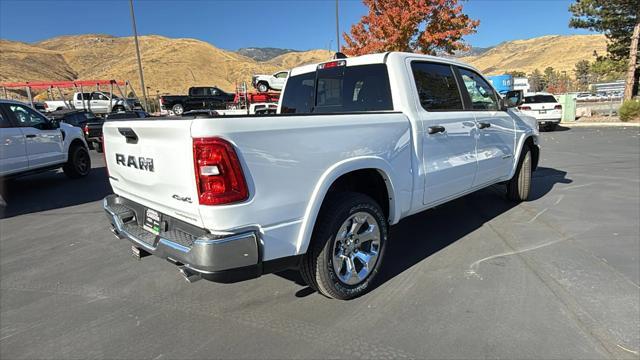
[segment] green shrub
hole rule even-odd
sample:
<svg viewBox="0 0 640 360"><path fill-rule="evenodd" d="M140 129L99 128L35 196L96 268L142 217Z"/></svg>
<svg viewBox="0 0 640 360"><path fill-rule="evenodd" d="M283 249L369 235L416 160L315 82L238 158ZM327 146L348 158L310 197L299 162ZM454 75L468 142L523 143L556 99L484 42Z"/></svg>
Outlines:
<svg viewBox="0 0 640 360"><path fill-rule="evenodd" d="M640 119L640 99L637 98L633 100L628 100L623 103L619 110L620 120L624 122L629 121L635 119Z"/></svg>

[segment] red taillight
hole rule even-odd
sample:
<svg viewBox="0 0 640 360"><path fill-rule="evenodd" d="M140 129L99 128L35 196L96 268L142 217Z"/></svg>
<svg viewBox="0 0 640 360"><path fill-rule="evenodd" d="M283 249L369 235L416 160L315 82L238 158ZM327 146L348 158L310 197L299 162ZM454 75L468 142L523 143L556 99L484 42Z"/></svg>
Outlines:
<svg viewBox="0 0 640 360"><path fill-rule="evenodd" d="M338 60L336 61L332 61L327 63L323 63L318 65L317 69L321 70L322 69L326 69L333 68L346 65L346 61L344 60Z"/></svg>
<svg viewBox="0 0 640 360"><path fill-rule="evenodd" d="M561 110L562 109L562 105L557 105L553 108L556 110Z"/></svg>
<svg viewBox="0 0 640 360"><path fill-rule="evenodd" d="M163 99L161 96L159 99L159 103L162 107L163 103Z"/></svg>
<svg viewBox="0 0 640 360"><path fill-rule="evenodd" d="M48 105L45 101L44 106L45 107L43 108L48 109Z"/></svg>
<svg viewBox="0 0 640 360"><path fill-rule="evenodd" d="M84 133L87 135L89 135L89 129L88 124L85 124L84 129Z"/></svg>
<svg viewBox="0 0 640 360"><path fill-rule="evenodd" d="M193 140L193 148L196 184L198 189L199 201L200 205L217 205L228 204L245 200L248 198L248 190L240 163L233 147L229 142L219 138L198 138Z"/></svg>
<svg viewBox="0 0 640 360"><path fill-rule="evenodd" d="M527 106L522 106L518 107L520 110L531 110L531 107Z"/></svg>

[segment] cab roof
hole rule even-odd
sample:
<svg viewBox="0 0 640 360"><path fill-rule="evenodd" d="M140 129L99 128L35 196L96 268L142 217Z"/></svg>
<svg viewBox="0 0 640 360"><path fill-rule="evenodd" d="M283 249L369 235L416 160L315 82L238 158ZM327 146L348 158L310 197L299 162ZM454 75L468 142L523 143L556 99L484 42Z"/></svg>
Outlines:
<svg viewBox="0 0 640 360"><path fill-rule="evenodd" d="M468 64L449 58L428 55L404 52L387 52L381 53L371 54L353 57L349 57L342 59L331 59L323 62L305 65L292 69L289 76L293 76L316 71L319 64L342 60L346 60L346 66L353 66L369 64L375 64L386 63L389 58L396 58L401 61L407 58L416 58L425 60L462 66L476 70L476 68Z"/></svg>

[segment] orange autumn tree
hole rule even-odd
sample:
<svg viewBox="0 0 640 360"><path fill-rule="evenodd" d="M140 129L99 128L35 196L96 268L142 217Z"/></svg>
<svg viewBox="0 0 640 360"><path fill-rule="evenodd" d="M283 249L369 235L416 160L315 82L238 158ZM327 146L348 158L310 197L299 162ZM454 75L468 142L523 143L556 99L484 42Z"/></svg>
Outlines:
<svg viewBox="0 0 640 360"><path fill-rule="evenodd" d="M345 33L343 35L347 45L341 49L346 54L352 56L389 51L399 51L414 52L434 55L438 52L445 52L451 54L458 50L468 50L469 48L462 40L463 36L474 33L479 24L479 20L473 20L463 13L458 0L362 0L369 9L368 14L362 17L359 23L352 26L350 35Z"/></svg>

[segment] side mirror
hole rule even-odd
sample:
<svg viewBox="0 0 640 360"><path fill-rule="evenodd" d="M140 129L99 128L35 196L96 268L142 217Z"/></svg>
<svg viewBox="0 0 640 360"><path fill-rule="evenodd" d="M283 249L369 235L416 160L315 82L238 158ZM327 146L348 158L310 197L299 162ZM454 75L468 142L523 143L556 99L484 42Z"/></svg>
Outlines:
<svg viewBox="0 0 640 360"><path fill-rule="evenodd" d="M508 91L501 100L503 109L506 110L507 108L511 108L516 107L522 104L523 102L523 92L520 90L511 90L513 91Z"/></svg>

